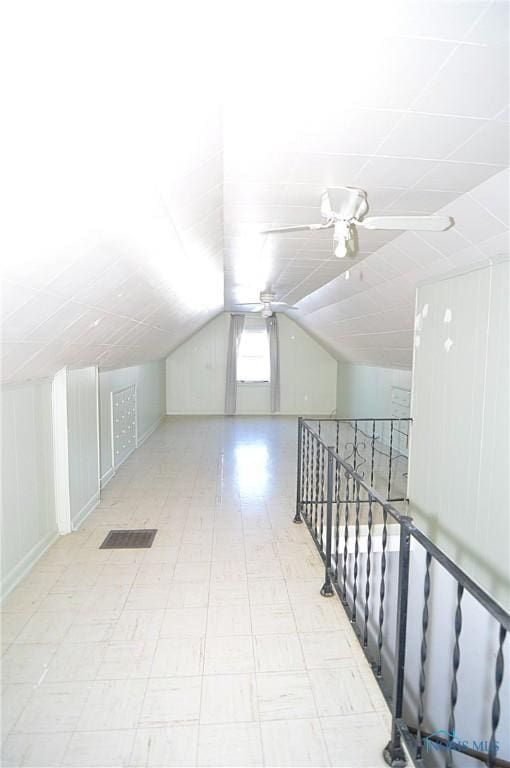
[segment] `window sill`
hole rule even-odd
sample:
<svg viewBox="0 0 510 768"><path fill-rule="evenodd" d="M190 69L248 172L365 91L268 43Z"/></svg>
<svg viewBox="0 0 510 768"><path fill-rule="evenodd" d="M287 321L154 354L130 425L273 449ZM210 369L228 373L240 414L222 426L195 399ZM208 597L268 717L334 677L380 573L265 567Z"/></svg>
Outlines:
<svg viewBox="0 0 510 768"><path fill-rule="evenodd" d="M268 381L237 381L237 385L240 386L267 386L271 383Z"/></svg>

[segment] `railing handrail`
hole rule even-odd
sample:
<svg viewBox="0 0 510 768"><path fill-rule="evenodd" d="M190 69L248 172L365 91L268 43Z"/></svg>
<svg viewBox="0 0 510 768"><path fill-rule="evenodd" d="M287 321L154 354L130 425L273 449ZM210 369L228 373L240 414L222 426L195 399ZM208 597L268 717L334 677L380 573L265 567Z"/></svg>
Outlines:
<svg viewBox="0 0 510 768"><path fill-rule="evenodd" d="M411 522L409 525L409 532L438 563L466 590L508 631L510 631L510 614L476 582L464 571L438 546L420 529Z"/></svg>
<svg viewBox="0 0 510 768"><path fill-rule="evenodd" d="M385 498L356 471L359 419L316 419L300 417L298 423L297 501L294 523L306 522L325 565L325 580L320 592L325 597L337 594L344 607L391 710L391 737L383 752L385 761L394 768L407 764L402 740L421 764L426 736L425 723L424 694L427 688L427 636L429 624L430 566L433 561L446 572L456 585L457 595L454 618L454 639L449 697L448 736L444 749L454 749L455 725L458 685L457 678L461 657L459 641L463 624L462 601L464 591L468 592L480 608L499 625L499 639L493 679L495 688L490 711L491 733L487 753L480 754L489 767L510 764L497 757L498 745L496 738L501 715L499 696L504 674L503 644L510 627L510 614L477 583L416 525L411 517L398 511L391 503L391 491L394 423L397 419L383 419L391 423L387 494ZM406 685L408 681L406 666L408 611L412 538L419 544L425 558L423 585L422 626L415 739L407 725ZM393 659L388 669L392 680L392 692L388 690L383 661L386 645L385 602L388 535L388 516L399 524L397 601L394 626L395 640ZM378 626L372 642L377 642L370 651L369 635L372 556L373 505L383 510L382 546L380 568ZM366 549L364 609L361 591L360 507L368 501L368 532ZM339 455L339 423L354 424L354 442L345 445L353 445L354 467ZM336 422L336 446L327 444L321 431L322 422ZM375 419L364 419L372 422L370 484L374 484ZM354 549L350 550L349 505L354 506ZM339 505L343 505L343 542L339 539ZM345 473L345 500L339 493ZM359 615L364 628L359 625L357 611L359 598ZM333 505L337 507L335 524L333 518ZM368 498L360 498L360 488L364 491ZM445 764L452 764L451 752ZM317 421L317 430L308 423ZM333 551L333 529L336 531ZM352 559L348 566L350 551Z"/></svg>
<svg viewBox="0 0 510 768"><path fill-rule="evenodd" d="M349 473L357 483L393 517L398 523L409 529L409 533L422 545L424 549L432 555L446 571L472 595L506 630L510 632L510 614L460 567L436 544L419 528L415 525L412 518L401 513L379 493L368 485L360 475L355 471L351 465L339 456L332 446L328 446L320 435L307 423L307 419L301 419L304 426L321 444L328 454L332 455ZM333 419L316 419L322 421L333 421ZM352 421L356 419L345 420Z"/></svg>
<svg viewBox="0 0 510 768"><path fill-rule="evenodd" d="M340 418L326 417L325 418L319 417L301 417L303 421L338 422L368 421L388 422L395 421L407 421L411 422L413 421L412 417L400 417L397 416L393 417L385 417L381 418L373 417L344 417Z"/></svg>

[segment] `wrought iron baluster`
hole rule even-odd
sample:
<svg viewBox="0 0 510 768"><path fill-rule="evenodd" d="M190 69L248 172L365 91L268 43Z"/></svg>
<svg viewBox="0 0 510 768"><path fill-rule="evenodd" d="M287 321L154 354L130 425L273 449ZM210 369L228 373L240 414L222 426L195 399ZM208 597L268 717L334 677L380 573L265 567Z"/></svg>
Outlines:
<svg viewBox="0 0 510 768"><path fill-rule="evenodd" d="M303 483L304 471L303 452L304 448L303 439L303 427L302 418L299 416L298 423L298 455L297 474L296 507L293 522L298 524L302 522L301 517L301 513L303 497Z"/></svg>
<svg viewBox="0 0 510 768"><path fill-rule="evenodd" d="M354 445L353 468L355 472L357 469L357 462L358 444L357 440L358 434L358 420L355 420L354 437Z"/></svg>
<svg viewBox="0 0 510 768"><path fill-rule="evenodd" d="M371 449L371 466L370 485L373 489L374 486L375 454L375 435L376 423L373 419L372 426Z"/></svg>
<svg viewBox="0 0 510 768"><path fill-rule="evenodd" d="M378 660L376 670L376 674L379 678L382 674L382 659L383 637L384 613L385 587L386 559L387 537L387 510L383 506L383 521L382 542L381 565L381 574L379 595L380 599L379 612L378 641L377 640L378 650Z"/></svg>
<svg viewBox="0 0 510 768"><path fill-rule="evenodd" d="M305 518L308 520L309 512L309 495L310 491L309 487L310 467L309 458L310 460L309 451L309 433L307 428L304 433L305 451L305 469L304 492L304 502L303 509Z"/></svg>
<svg viewBox="0 0 510 768"><path fill-rule="evenodd" d="M454 740L455 724L455 709L457 701L458 693L457 675L460 663L460 648L459 641L462 628L462 608L461 604L464 588L459 582L457 588L457 601L454 626L455 637L452 662L453 670L450 695L450 711L448 725L448 730L450 735L448 743L450 747ZM451 748L447 750L446 760L447 766L453 765L452 750Z"/></svg>
<svg viewBox="0 0 510 768"><path fill-rule="evenodd" d="M340 509L341 479L341 475L339 462L335 458L335 466L336 464L335 472L338 478L338 483L335 497L336 505L336 521L335 544L335 581L338 585L339 575L339 548L340 526Z"/></svg>
<svg viewBox="0 0 510 768"><path fill-rule="evenodd" d="M321 446L321 468L320 491L321 495L320 498L320 539L319 537L321 552L323 548L323 536L324 516L325 496L324 492L325 472L325 464L326 452L324 446Z"/></svg>
<svg viewBox="0 0 510 768"><path fill-rule="evenodd" d="M310 432L310 476L309 511L309 521L310 525L312 524L314 508L314 492L315 470L315 440L314 436Z"/></svg>
<svg viewBox="0 0 510 768"><path fill-rule="evenodd" d="M493 700L491 715L491 724L492 728L488 754L488 764L489 768L493 768L497 754L497 749L496 734L500 718L500 705L499 692L503 681L504 667L503 645L506 635L506 631L504 627L500 626L499 637L499 646L496 659L495 676L495 692Z"/></svg>
<svg viewBox="0 0 510 768"><path fill-rule="evenodd" d="M391 498L391 493L392 471L393 442L394 421L395 420L391 419L390 424L390 442L389 447L388 470L388 476L387 499L390 500Z"/></svg>
<svg viewBox="0 0 510 768"><path fill-rule="evenodd" d="M315 504L313 520L312 522L313 526L313 534L315 539L317 540L317 532L318 510L319 500L320 492L319 494L320 471L321 449L321 445L316 439L316 455L315 478Z"/></svg>
<svg viewBox="0 0 510 768"><path fill-rule="evenodd" d="M347 604L346 584L347 578L347 566L348 544L349 505L349 486L350 478L347 472L345 475L346 479L346 493L345 500L344 523L344 545L342 569L343 570L342 577L342 600L344 604Z"/></svg>
<svg viewBox="0 0 510 768"><path fill-rule="evenodd" d="M368 647L368 633L369 611L370 586L371 564L372 538L372 530L373 518L372 507L373 499L371 494L369 494L368 503L368 525L367 548L366 575L365 595L364 618L364 626L363 643L364 647Z"/></svg>
<svg viewBox="0 0 510 768"><path fill-rule="evenodd" d="M360 488L359 481L356 481L355 517L355 538L354 557L353 580L353 608L351 617L351 621L355 624L357 616L357 604L356 606L358 583L357 585L358 575L359 541L359 531L360 525L359 521L360 511Z"/></svg>
<svg viewBox="0 0 510 768"><path fill-rule="evenodd" d="M419 694L418 712L417 719L417 737L416 758L421 760L423 744L422 728L424 717L424 696L426 684L426 678L425 667L427 659L427 634L429 619L429 615L428 604L430 592L430 566L432 558L431 554L426 552L426 565L424 581L424 602L422 616L422 637L420 655Z"/></svg>
<svg viewBox="0 0 510 768"><path fill-rule="evenodd" d="M411 518L406 516L400 516L400 529L398 575L396 638L394 660L393 689L391 706L392 712L392 725L391 738L383 753L385 761L394 768L406 765L406 756L403 748L400 727L403 713L406 645L407 619L410 555L410 532Z"/></svg>
<svg viewBox="0 0 510 768"><path fill-rule="evenodd" d="M304 485L306 468L305 467L305 436L304 427L302 423L301 428L302 433L301 442L301 499L303 503L304 497ZM302 510L302 504L301 507Z"/></svg>
<svg viewBox="0 0 510 768"><path fill-rule="evenodd" d="M329 447L327 454L327 485L326 498L327 504L326 527L327 525L326 534L325 569L325 581L320 594L325 597L330 597L334 595L334 592L331 581L331 556L332 534L332 516L333 498L334 476L333 478L334 469L332 447ZM322 507L321 509L321 521L322 519Z"/></svg>
<svg viewBox="0 0 510 768"><path fill-rule="evenodd" d="M339 492L340 474L340 467L339 463L335 460L335 499L339 498L338 497ZM336 423L336 430L335 451L338 456L339 446L339 429L340 425L338 421Z"/></svg>

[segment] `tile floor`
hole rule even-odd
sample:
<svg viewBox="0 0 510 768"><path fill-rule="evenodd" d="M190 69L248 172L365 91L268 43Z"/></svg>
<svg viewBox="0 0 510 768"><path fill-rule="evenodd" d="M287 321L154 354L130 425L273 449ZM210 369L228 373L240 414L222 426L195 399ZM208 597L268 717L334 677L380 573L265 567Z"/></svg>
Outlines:
<svg viewBox="0 0 510 768"><path fill-rule="evenodd" d="M128 459L103 492L101 503L77 532L61 538L3 604L3 722L2 765L52 767L125 766L129 768L183 766L385 766L380 754L389 734L387 710L338 600L320 597L323 567L305 527L292 524L295 483L296 420L285 418L208 418L168 418L147 443ZM102 550L98 548L111 528L158 528L151 550Z"/></svg>

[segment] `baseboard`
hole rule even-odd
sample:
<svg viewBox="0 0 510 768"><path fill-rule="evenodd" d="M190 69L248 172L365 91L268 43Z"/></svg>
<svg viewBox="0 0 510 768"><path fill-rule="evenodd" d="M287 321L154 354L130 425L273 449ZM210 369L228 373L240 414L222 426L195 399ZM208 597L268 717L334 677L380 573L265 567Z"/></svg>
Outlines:
<svg viewBox="0 0 510 768"><path fill-rule="evenodd" d="M113 477L115 473L113 467L111 467L101 476L100 481L100 489L102 490L108 483Z"/></svg>
<svg viewBox="0 0 510 768"><path fill-rule="evenodd" d="M91 512L96 508L99 503L100 499L100 495L99 491L91 497L91 498L72 519L72 530L76 531L81 525Z"/></svg>
<svg viewBox="0 0 510 768"><path fill-rule="evenodd" d="M45 553L59 537L58 531L51 531L29 551L9 573L2 579L0 589L0 600L4 599L30 571L36 563Z"/></svg>
<svg viewBox="0 0 510 768"><path fill-rule="evenodd" d="M302 411L298 412L283 412L279 411L274 413L270 412L237 412L234 414L225 414L225 412L197 412L187 411L185 412L167 412L166 416L173 417L195 416L212 417L224 417L228 418L237 417L252 417L256 416L263 417L300 417L312 419L324 418L328 418L328 416L324 414L307 414L304 417Z"/></svg>
<svg viewBox="0 0 510 768"><path fill-rule="evenodd" d="M137 444L137 448L141 446L156 430L160 425L164 419L166 415L161 415L138 439Z"/></svg>

